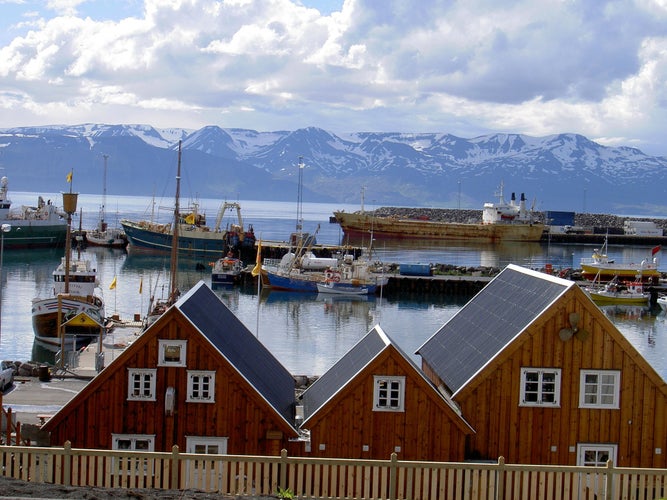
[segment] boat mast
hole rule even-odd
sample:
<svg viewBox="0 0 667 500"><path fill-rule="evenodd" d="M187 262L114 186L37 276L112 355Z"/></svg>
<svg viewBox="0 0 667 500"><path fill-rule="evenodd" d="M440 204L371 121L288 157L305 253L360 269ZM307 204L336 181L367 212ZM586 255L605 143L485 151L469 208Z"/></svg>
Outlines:
<svg viewBox="0 0 667 500"><path fill-rule="evenodd" d="M298 183L297 206L297 210L296 231L298 239L300 240L302 236L303 224L303 213L302 209L303 197L303 172L304 168L303 157L299 155L298 174Z"/></svg>
<svg viewBox="0 0 667 500"><path fill-rule="evenodd" d="M181 141L179 141L178 152L178 161L176 181L176 189L174 215L174 224L172 232L172 240L170 264L170 291L168 301L170 305L176 302L178 294L177 272L178 266L178 249L179 243L180 209L179 205L180 193L181 167Z"/></svg>
<svg viewBox="0 0 667 500"><path fill-rule="evenodd" d="M106 197L107 191L106 179L107 175L107 160L109 156L108 154L103 154L104 163L103 172L103 196L102 203L100 211L100 218L98 230L102 232L106 230L105 215Z"/></svg>

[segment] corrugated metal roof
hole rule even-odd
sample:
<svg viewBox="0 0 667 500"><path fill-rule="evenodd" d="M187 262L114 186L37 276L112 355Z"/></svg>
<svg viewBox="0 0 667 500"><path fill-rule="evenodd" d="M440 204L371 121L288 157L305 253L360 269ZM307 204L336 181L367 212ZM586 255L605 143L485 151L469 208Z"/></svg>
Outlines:
<svg viewBox="0 0 667 500"><path fill-rule="evenodd" d="M416 351L444 382L454 395L484 366L518 335L560 296L572 286L576 286L574 282L561 279L517 266L509 265Z"/></svg>
<svg viewBox="0 0 667 500"><path fill-rule="evenodd" d="M263 398L293 426L295 395L295 379L270 352L225 305L204 282L200 282L185 294L175 305L229 362L257 391Z"/></svg>
<svg viewBox="0 0 667 500"><path fill-rule="evenodd" d="M361 339L337 362L307 389L302 395L304 418L306 420L329 400L348 383L384 349L389 345L390 341L379 326L375 326L372 330Z"/></svg>

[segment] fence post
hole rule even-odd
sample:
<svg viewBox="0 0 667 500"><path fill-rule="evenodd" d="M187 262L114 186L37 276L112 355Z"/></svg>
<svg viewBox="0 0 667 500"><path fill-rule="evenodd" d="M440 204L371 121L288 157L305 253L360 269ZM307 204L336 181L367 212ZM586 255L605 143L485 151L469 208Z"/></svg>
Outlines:
<svg viewBox="0 0 667 500"><path fill-rule="evenodd" d="M280 455L279 483L279 486L284 489L290 488L287 482L287 450L282 448ZM296 489L291 490L296 492Z"/></svg>
<svg viewBox="0 0 667 500"><path fill-rule="evenodd" d="M179 480L178 482L180 460L179 451L178 445L172 445L171 467L170 482L169 489L176 490L174 489L179 489Z"/></svg>
<svg viewBox="0 0 667 500"><path fill-rule="evenodd" d="M503 456L498 457L497 480L496 499L501 500L504 498L504 494L506 475L505 460Z"/></svg>
<svg viewBox="0 0 667 500"><path fill-rule="evenodd" d="M397 453L392 453L390 458L389 473L389 485L388 500L395 500L397 497L397 479L398 475L397 471L398 467Z"/></svg>
<svg viewBox="0 0 667 500"><path fill-rule="evenodd" d="M63 449L63 484L66 486L71 486L71 476L72 472L71 470L72 458L71 441L67 440L64 444Z"/></svg>
<svg viewBox="0 0 667 500"><path fill-rule="evenodd" d="M606 500L612 500L612 492L613 480L615 472L614 469L613 462L611 459L607 461L605 475L605 496L604 494Z"/></svg>

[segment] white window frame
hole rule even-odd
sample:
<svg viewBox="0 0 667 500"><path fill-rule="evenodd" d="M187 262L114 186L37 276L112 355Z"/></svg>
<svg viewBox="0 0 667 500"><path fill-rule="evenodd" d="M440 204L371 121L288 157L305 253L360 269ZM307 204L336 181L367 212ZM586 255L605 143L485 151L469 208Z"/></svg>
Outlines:
<svg viewBox="0 0 667 500"><path fill-rule="evenodd" d="M621 372L617 370L580 370L579 408L620 409L620 382ZM595 377L598 379L594 382L586 379L590 377ZM606 380L600 380L604 377Z"/></svg>
<svg viewBox="0 0 667 500"><path fill-rule="evenodd" d="M140 451L153 452L155 444L155 434L147 435L149 434L118 434L112 433L112 449L122 451ZM118 445L120 441L130 441L131 443L130 448L119 448ZM138 449L136 445L139 442L143 442L147 442L148 447Z"/></svg>
<svg viewBox="0 0 667 500"><path fill-rule="evenodd" d="M127 399L130 401L156 401L156 369L136 368L128 368L128 394ZM138 395L135 391L135 377L137 376L142 377L141 384L143 387L146 381L145 378L148 377L148 387L149 393L145 394L141 392Z"/></svg>
<svg viewBox="0 0 667 500"><path fill-rule="evenodd" d="M211 403L215 403L215 379L216 371L191 370L187 372L188 376L188 385L186 402ZM195 380L202 377L209 377L207 395L201 395L195 396L196 384L201 384L201 381ZM201 387L196 390L202 391Z"/></svg>
<svg viewBox="0 0 667 500"><path fill-rule="evenodd" d="M158 366L185 367L186 365L187 344L187 340L158 339L159 354L158 361ZM175 361L166 359L166 353L168 347L175 347L179 348L180 352L179 360Z"/></svg>
<svg viewBox="0 0 667 500"><path fill-rule="evenodd" d="M577 443L577 466L606 467L607 465L607 460L602 461L598 458L600 454L608 454L608 459L612 460L613 464L617 464L617 457L618 445L611 443ZM592 452L596 454L596 459L591 461L589 456L586 455Z"/></svg>
<svg viewBox="0 0 667 500"><path fill-rule="evenodd" d="M228 437L192 436L186 436L186 452L189 453L214 454L227 454L227 449ZM206 451L196 451L196 448L202 446L206 447ZM217 452L212 451L209 447L214 446L218 448Z"/></svg>
<svg viewBox="0 0 667 500"><path fill-rule="evenodd" d="M532 407L560 407L561 379L561 368L556 368L521 367L520 401L519 406ZM527 401L525 397L529 394L537 393L537 401ZM527 383L537 384L536 391L527 391ZM537 374L539 379L535 381L527 379L528 374ZM545 400L545 396L549 394L553 394L553 401ZM544 380L545 375L554 375L554 380ZM553 391L546 390L550 384L554 385Z"/></svg>
<svg viewBox="0 0 667 500"><path fill-rule="evenodd" d="M373 411L396 412L404 412L405 394L405 376L386 376L374 375ZM393 391L397 391L397 394L393 395L389 394ZM396 400L395 404L392 404L391 400Z"/></svg>

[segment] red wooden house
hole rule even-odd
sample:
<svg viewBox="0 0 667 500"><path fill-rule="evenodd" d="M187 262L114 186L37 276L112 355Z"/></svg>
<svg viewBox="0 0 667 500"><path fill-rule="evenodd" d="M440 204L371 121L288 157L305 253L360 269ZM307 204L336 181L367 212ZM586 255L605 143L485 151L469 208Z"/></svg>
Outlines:
<svg viewBox="0 0 667 500"><path fill-rule="evenodd" d="M70 440L73 447L104 449L139 449L151 451L170 451L174 445L187 452L276 455L284 448L290 451L298 434L294 424L295 382L291 375L232 313L204 283L200 282L167 311L65 406L42 427L51 433L51 444L59 446Z"/></svg>
<svg viewBox="0 0 667 500"><path fill-rule="evenodd" d="M667 384L576 283L516 266L509 265L418 350L424 372L460 406L463 415L476 432L467 436L466 458L495 460L502 455L509 463L581 465L603 465L610 458L616 466L667 468Z"/></svg>
<svg viewBox="0 0 667 500"><path fill-rule="evenodd" d="M300 428L308 431L310 439L305 442L303 454L307 456L370 459L387 459L393 453L397 453L399 459L448 461L463 460L464 454L465 438L473 432L451 402L444 397L407 355L396 346L380 327L376 326L336 363L308 388L301 397L303 405L303 422Z"/></svg>

